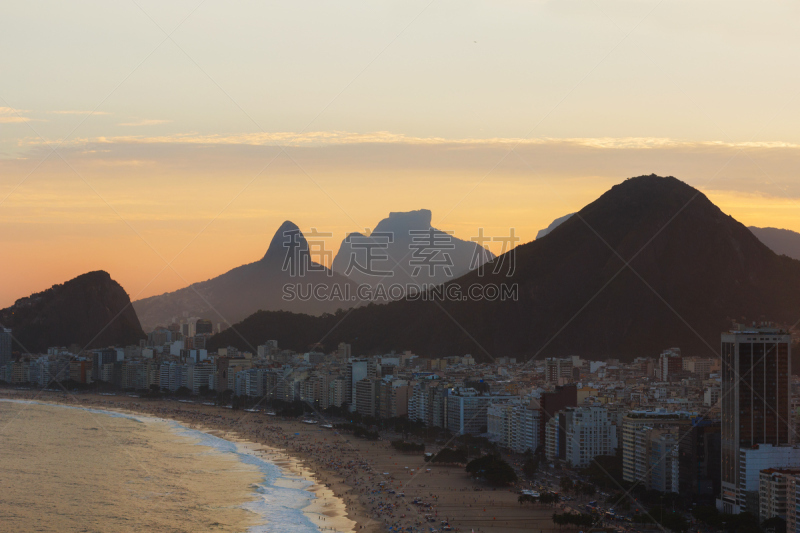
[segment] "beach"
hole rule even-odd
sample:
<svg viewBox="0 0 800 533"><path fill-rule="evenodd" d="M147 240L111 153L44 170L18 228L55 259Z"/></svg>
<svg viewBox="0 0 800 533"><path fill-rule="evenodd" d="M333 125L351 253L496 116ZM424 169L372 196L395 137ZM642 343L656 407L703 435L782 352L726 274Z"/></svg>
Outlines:
<svg viewBox="0 0 800 533"><path fill-rule="evenodd" d="M519 505L516 492L507 488L494 490L470 478L462 467L436 466L425 463L422 454L402 454L391 448L388 440L367 441L314 424L272 416L263 411L250 412L205 405L199 400L184 401L150 400L119 394L112 396L93 394L72 395L45 391L6 390L0 391L0 397L60 403L67 405L141 415L174 421L186 428L236 443L239 452L263 459L287 473L282 483L291 485L303 481L302 488L316 495L302 511L321 531L430 531L431 526L440 529L443 521L449 522L454 530L484 532L557 531L551 520L553 508Z"/></svg>

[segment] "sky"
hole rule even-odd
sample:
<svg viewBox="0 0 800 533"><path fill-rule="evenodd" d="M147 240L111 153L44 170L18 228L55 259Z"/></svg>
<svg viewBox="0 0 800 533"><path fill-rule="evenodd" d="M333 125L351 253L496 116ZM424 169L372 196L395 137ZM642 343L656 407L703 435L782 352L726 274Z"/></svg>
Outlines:
<svg viewBox="0 0 800 533"><path fill-rule="evenodd" d="M468 239L484 227L486 235L507 235L511 227L525 243L555 218L576 211L625 178L645 174L673 175L699 189L743 224L800 230L800 131L797 126L800 107L799 4L673 0L531 1L225 2L214 1L130 2L19 2L4 7L5 25L0 37L0 181L0 306L88 271L106 269L135 300L207 279L262 256L274 232L284 220L332 234L326 245L335 252L346 233L372 228L392 211L431 208L434 226Z"/></svg>

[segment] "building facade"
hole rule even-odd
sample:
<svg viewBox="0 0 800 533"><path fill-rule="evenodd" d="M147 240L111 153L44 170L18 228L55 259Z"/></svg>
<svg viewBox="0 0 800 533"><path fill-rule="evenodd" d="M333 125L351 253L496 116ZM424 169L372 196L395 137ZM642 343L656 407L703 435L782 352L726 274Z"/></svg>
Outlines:
<svg viewBox="0 0 800 533"><path fill-rule="evenodd" d="M752 328L724 333L721 338L722 370L721 413L721 494L718 506L723 512L738 513L746 504L745 495L740 493L740 450L762 444L777 446L791 443L790 413L791 336L782 330L771 328Z"/></svg>

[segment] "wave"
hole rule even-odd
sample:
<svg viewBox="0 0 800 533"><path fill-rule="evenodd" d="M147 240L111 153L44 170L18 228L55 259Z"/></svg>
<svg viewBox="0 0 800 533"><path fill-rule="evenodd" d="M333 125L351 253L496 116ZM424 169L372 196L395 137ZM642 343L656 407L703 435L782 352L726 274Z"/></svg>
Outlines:
<svg viewBox="0 0 800 533"><path fill-rule="evenodd" d="M173 420L153 416L132 414L80 406L74 406L27 400L6 399L0 398L0 401L34 405L42 405L80 410L113 417L124 418L141 423L150 422L159 422L166 423L172 431L179 435L193 439L193 444L214 449L217 453L234 454L241 463L255 466L264 478L254 486L255 501L243 503L242 507L257 515L260 523L247 529L249 533L320 533L320 529L303 511L316 496L307 489L313 482L294 476L287 476L278 466L247 449L245 444L233 442L186 426Z"/></svg>
<svg viewBox="0 0 800 533"><path fill-rule="evenodd" d="M271 462L256 455L245 449L243 444L235 443L213 435L186 427L176 421L167 421L178 434L196 439L196 444L209 447L223 453L234 453L240 462L255 466L264 477L263 481L256 485L256 501L244 504L244 507L262 517L262 524L249 528L250 533L319 533L319 529L302 510L309 505L315 495L305 489L313 483L301 478L286 476L280 468Z"/></svg>

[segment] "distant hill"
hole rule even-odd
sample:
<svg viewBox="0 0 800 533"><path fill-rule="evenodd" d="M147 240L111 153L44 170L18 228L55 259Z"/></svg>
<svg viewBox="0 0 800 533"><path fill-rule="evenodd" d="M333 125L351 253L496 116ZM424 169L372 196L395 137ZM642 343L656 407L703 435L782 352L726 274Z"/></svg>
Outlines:
<svg viewBox="0 0 800 533"><path fill-rule="evenodd" d="M442 284L457 278L493 259L494 254L474 242L462 240L431 226L432 212L426 209L407 212L392 212L375 226L369 237L359 233L350 234L342 243L333 261L332 269L355 282L375 286L379 283L386 285L397 283L404 285L411 284L418 287ZM366 246L383 246L370 252L372 257L386 257L368 263Z"/></svg>
<svg viewBox="0 0 800 533"><path fill-rule="evenodd" d="M465 292L472 285L517 283L520 295L516 301L403 301L355 309L348 316L308 317L286 313L259 313L247 318L235 328L253 345L275 338L286 348L302 349L321 340L329 350L342 340L353 344L353 353L364 354L409 349L427 357L470 354L483 361L504 355L522 358L577 354L594 358L652 356L669 346L680 346L686 355L711 355L719 350L720 332L730 328L732 321L771 321L793 325L800 317L800 262L774 253L743 225L721 211L702 193L675 178L651 175L632 178L618 184L541 239L516 247L514 272L487 273L483 278L474 271L448 284ZM211 346L246 346L237 335L229 331L213 337Z"/></svg>
<svg viewBox="0 0 800 533"><path fill-rule="evenodd" d="M547 235L551 232L557 227L574 215L574 213L570 213L556 219L546 228L539 231L536 236L536 240L540 239Z"/></svg>
<svg viewBox="0 0 800 533"><path fill-rule="evenodd" d="M785 229L749 227L749 229L765 244L776 253L780 255L785 255L794 259L800 260L800 233Z"/></svg>
<svg viewBox="0 0 800 533"><path fill-rule="evenodd" d="M340 285L352 285L347 279L312 261L306 238L294 223L286 220L275 233L264 256L259 260L233 269L221 275L206 281L196 283L176 291L135 301L134 306L145 330L149 331L159 325L167 325L175 319L180 319L184 315L202 317L224 325L233 324L259 310L286 310L312 314L334 311L339 308L349 307L353 303L341 301L325 301L315 298L284 300L283 288L285 284ZM312 265L312 269L302 272L297 270L302 265ZM292 258L287 264L287 253Z"/></svg>
<svg viewBox="0 0 800 533"><path fill-rule="evenodd" d="M46 352L47 347L76 345L91 348L113 345L122 346L139 343L145 336L136 314L124 289L104 271L97 271L84 274L59 285L16 301L14 305L0 311L0 324L12 329L12 334L21 345L14 343L14 351Z"/></svg>

